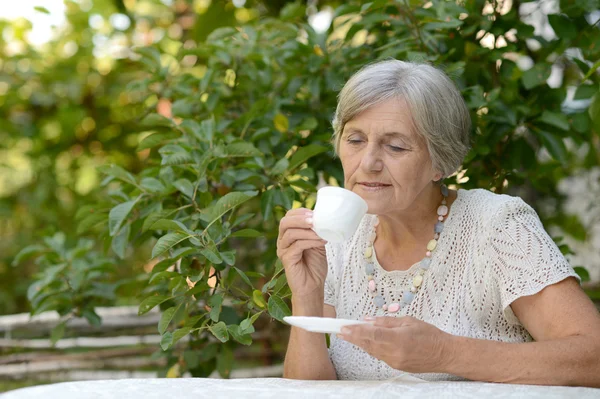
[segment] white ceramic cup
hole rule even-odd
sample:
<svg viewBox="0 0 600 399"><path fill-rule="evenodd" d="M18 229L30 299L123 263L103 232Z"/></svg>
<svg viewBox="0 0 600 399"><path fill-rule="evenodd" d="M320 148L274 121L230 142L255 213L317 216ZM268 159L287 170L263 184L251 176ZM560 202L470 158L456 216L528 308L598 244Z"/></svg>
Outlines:
<svg viewBox="0 0 600 399"><path fill-rule="evenodd" d="M351 191L338 187L329 186L318 189L316 203L313 213L313 229L318 236L324 240L334 243L344 242L350 238L355 232L368 209L367 203L357 194Z"/></svg>

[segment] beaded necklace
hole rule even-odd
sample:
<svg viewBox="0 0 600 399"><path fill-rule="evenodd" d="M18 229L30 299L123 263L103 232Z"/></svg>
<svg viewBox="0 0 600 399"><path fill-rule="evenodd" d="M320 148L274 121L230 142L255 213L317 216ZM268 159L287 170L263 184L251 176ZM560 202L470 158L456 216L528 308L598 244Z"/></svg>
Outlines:
<svg viewBox="0 0 600 399"><path fill-rule="evenodd" d="M437 210L438 220L434 227L434 238L428 242L425 256L419 263L419 269L413 279L411 288L403 292L401 301L387 304L382 295L377 292L377 284L374 277L374 263L375 259L374 254L374 242L376 238L376 229L379 224L379 219L376 219L371 233L369 237L369 243L364 253L364 257L366 261L365 271L368 283L368 289L373 298L374 304L378 309L378 313L396 313L403 307L409 305L422 285L426 271L428 270L431 262L431 257L437 246L438 240L444 228L444 223L449 211L447 204L448 190L447 186L442 185L441 188L443 199Z"/></svg>

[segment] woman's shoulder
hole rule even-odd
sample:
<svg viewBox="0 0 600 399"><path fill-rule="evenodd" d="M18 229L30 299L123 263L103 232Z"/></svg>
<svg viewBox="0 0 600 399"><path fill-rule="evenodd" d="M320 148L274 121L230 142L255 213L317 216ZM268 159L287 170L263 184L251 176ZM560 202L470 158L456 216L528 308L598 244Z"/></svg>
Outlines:
<svg viewBox="0 0 600 399"><path fill-rule="evenodd" d="M520 197L503 194L498 194L486 189L470 189L468 190L462 189L458 191L458 197L462 206L458 207L465 213L475 213L484 216L484 219L491 219L496 217L500 214L517 210L525 210L530 211L531 207Z"/></svg>

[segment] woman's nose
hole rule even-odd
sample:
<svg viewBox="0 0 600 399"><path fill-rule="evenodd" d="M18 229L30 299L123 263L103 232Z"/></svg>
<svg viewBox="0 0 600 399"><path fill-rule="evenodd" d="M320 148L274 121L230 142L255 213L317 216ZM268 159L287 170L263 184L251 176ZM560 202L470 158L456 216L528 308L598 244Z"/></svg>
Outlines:
<svg viewBox="0 0 600 399"><path fill-rule="evenodd" d="M382 170L383 164L381 158L379 149L374 145L369 144L366 149L361 160L361 166L364 172L378 172Z"/></svg>

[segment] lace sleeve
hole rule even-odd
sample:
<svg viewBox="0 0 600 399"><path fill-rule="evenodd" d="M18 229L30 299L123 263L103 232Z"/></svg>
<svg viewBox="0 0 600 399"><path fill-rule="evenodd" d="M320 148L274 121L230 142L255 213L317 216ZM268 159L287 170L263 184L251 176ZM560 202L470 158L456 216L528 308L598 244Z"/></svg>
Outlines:
<svg viewBox="0 0 600 399"><path fill-rule="evenodd" d="M492 274L496 279L496 283L500 291L501 305L506 319L512 325L521 325L509 305L520 297L536 294L546 287L559 282L571 276L580 279L553 241L544 229L542 224L534 210L520 198L514 198L503 203L492 219L490 239L487 251L492 269Z"/></svg>
<svg viewBox="0 0 600 399"><path fill-rule="evenodd" d="M324 291L324 303L336 307L337 305L337 300L339 292L339 284L340 272L343 261L343 244L338 244L326 243L326 251L328 267L327 278L326 276Z"/></svg>

